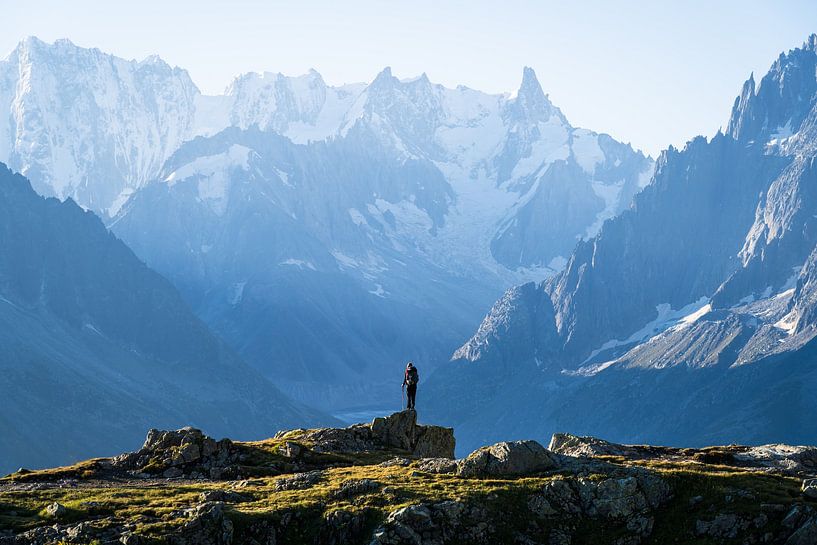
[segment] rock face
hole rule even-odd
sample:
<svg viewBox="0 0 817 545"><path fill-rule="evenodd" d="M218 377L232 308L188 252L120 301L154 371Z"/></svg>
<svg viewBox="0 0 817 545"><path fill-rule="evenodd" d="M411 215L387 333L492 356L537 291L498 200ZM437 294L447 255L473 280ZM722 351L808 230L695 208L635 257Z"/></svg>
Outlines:
<svg viewBox="0 0 817 545"><path fill-rule="evenodd" d="M529 440L526 441L501 442L491 446L480 448L459 462L457 473L462 476L488 476L521 475L539 472L555 468L557 464L556 457L536 441Z"/></svg>
<svg viewBox="0 0 817 545"><path fill-rule="evenodd" d="M402 411L383 418L375 418L371 424L359 424L344 428L328 428L309 431L300 438L312 444L312 449L317 452L358 452L387 447L411 452L414 456L426 458L454 458L455 442L453 429L436 426L418 425L416 421L417 415L416 411Z"/></svg>
<svg viewBox="0 0 817 545"><path fill-rule="evenodd" d="M196 507L191 520L184 524L180 530L170 538L171 545L232 545L234 529L232 522L224 514L224 504L220 502L205 502Z"/></svg>
<svg viewBox="0 0 817 545"><path fill-rule="evenodd" d="M570 543L578 521L589 519L604 524L608 531L619 531L624 537L614 543L641 543L642 539L649 537L653 531L655 510L665 505L672 497L671 489L666 482L643 471L637 470L619 477L600 480L579 479L575 481L562 478L555 479L526 499L526 513L520 514L530 518L527 529L514 535L515 543L541 543L542 536L546 536L549 543ZM421 543L430 545L455 542L478 543L508 542L498 535L498 525L485 522L490 519L489 511L497 507L486 504L468 504L456 501L445 501L436 503L411 505L391 512L382 526L375 531L373 544L396 545Z"/></svg>
<svg viewBox="0 0 817 545"><path fill-rule="evenodd" d="M817 386L815 343L817 336L817 83L817 38L813 35L800 47L780 55L758 85L750 77L735 102L728 130L709 139L697 136L682 149L669 148L659 157L651 183L633 199L633 206L604 224L597 236L578 242L562 271L536 286L515 287L500 299L476 332L426 386L432 416L444 415L457 426L460 444L473 448L508 432L520 437L542 436L556 429L576 429L630 443L681 443L699 446L736 441L747 444L810 442L817 434L817 421L798 416L816 412L817 398L808 394ZM516 397L530 400L524 404L507 403Z"/></svg>

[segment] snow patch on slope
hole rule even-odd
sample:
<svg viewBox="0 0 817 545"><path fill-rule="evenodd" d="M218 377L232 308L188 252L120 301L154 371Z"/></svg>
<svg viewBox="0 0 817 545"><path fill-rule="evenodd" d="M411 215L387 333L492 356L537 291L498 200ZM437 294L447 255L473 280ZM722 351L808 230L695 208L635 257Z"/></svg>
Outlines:
<svg viewBox="0 0 817 545"><path fill-rule="evenodd" d="M585 239L593 238L600 230L605 221L614 217L619 209L621 194L625 181L621 179L618 183L608 184L604 182L596 181L590 182L594 193L604 201L604 208L596 217L594 223L589 226L585 233Z"/></svg>
<svg viewBox="0 0 817 545"><path fill-rule="evenodd" d="M590 361L602 351L643 341L674 326L685 327L690 325L711 310L708 297L701 297L700 299L677 310L673 310L668 302L656 306L657 316L624 340L613 339L609 340L593 351L585 361Z"/></svg>
<svg viewBox="0 0 817 545"><path fill-rule="evenodd" d="M164 181L170 185L193 178L198 179L198 190L199 198L208 203L215 212L220 215L224 212L227 202L232 172L236 169L248 170L251 149L234 143L227 151L213 155L200 157L170 173Z"/></svg>

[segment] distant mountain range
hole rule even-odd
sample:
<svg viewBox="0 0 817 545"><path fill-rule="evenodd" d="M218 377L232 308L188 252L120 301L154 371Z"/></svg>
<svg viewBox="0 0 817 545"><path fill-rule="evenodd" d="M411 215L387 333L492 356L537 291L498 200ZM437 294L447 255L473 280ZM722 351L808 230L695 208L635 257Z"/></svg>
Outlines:
<svg viewBox="0 0 817 545"><path fill-rule="evenodd" d="M138 446L148 427L198 425L219 436L238 432L245 438L267 437L279 429L308 422L333 422L331 418L292 402L215 337L191 311L175 288L163 277L149 269L91 213L84 211L73 202L37 196L26 179L0 165L0 432L0 474L22 467L38 467L58 464Z"/></svg>
<svg viewBox="0 0 817 545"><path fill-rule="evenodd" d="M409 358L417 362L424 380L418 401L426 418L456 426L462 451L500 439L546 437L557 431L602 436L618 441L681 444L815 442L817 370L817 37L780 56L757 86L751 76L737 98L726 131L665 151L656 162L609 136L571 126L526 67L516 95L494 95L433 84L425 77L399 81L387 67L371 83L329 87L316 71L294 78L274 73L238 77L223 96L204 96L184 71L155 58L130 62L62 40L50 45L29 37L0 66L0 108L9 108L8 124L0 126L0 158L30 179L40 198L20 175L0 171L0 314L4 376L0 432L8 431L10 457L37 446L32 463L45 464L95 453L81 448L128 449L145 427L198 424L212 433L253 436L277 427L330 420L324 413L397 406L400 369ZM52 437L61 437L61 449L49 448ZM118 440L88 441L108 433Z"/></svg>
<svg viewBox="0 0 817 545"><path fill-rule="evenodd" d="M577 242L596 234L604 221L624 210L653 174L653 160L608 136L573 127L544 94L532 69L525 69L519 91L514 96L486 94L463 87L449 90L422 77L400 81L386 68L371 83L329 87L316 71L293 79L279 74L248 74L237 78L223 96L202 96L183 69L172 68L156 57L135 63L61 40L51 45L29 37L0 66L0 107L10 110L8 126L0 127L0 158L29 177L40 194L71 198L96 213L150 266L171 280L197 314L245 359L296 398L329 410L362 404L393 405L399 368L412 358L428 373L466 338L488 306L511 284L548 277L562 268Z"/></svg>
<svg viewBox="0 0 817 545"><path fill-rule="evenodd" d="M427 389L436 416L458 424L465 447L495 436L545 434L562 430L583 434L600 434L621 441L700 445L727 442L767 442L814 443L817 437L815 388L817 384L817 298L815 294L817 262L817 36L812 35L802 47L780 55L758 86L751 77L736 100L726 132L708 140L699 136L681 150L671 148L660 156L652 182L634 200L633 207L605 224L595 237L579 243L562 271L541 284L527 284L509 290L494 306L475 335L454 354L453 361L438 372Z"/></svg>

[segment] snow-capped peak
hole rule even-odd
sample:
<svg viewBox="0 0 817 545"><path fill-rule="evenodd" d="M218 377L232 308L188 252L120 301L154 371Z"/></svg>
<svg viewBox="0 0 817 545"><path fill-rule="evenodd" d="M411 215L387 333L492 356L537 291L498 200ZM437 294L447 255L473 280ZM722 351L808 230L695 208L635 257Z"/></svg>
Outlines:
<svg viewBox="0 0 817 545"><path fill-rule="evenodd" d="M66 40L48 44L32 37L24 40L6 61L0 62L0 107L12 112L8 130L0 130L0 160L30 176L38 192L72 198L86 208L113 215L136 190L158 177L166 160L185 142L199 136L211 136L229 127L247 128L254 127L283 135L299 145L346 136L353 127L360 126L401 157L433 161L449 177L458 181L481 177L494 187L511 178L527 178L553 162L573 156L591 174L603 157L594 133L576 135L560 111L549 101L531 68L524 68L521 86L515 96L489 94L459 86L453 90L431 82L426 74L400 81L387 66L368 84L329 86L315 69L296 77L273 72L243 74L235 79L223 95L203 96L183 69L171 67L155 54L141 61L127 61L94 49L81 48ZM87 111L98 112L89 120Z"/></svg>

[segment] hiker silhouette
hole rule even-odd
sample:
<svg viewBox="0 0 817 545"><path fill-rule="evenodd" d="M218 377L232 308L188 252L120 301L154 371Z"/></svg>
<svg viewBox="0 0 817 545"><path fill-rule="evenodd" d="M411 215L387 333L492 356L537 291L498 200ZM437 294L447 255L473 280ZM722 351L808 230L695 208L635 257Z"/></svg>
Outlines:
<svg viewBox="0 0 817 545"><path fill-rule="evenodd" d="M407 365L405 370L404 379L402 385L405 388L407 397L407 403L406 410L415 410L415 405L417 386L419 379L419 373L411 360Z"/></svg>

